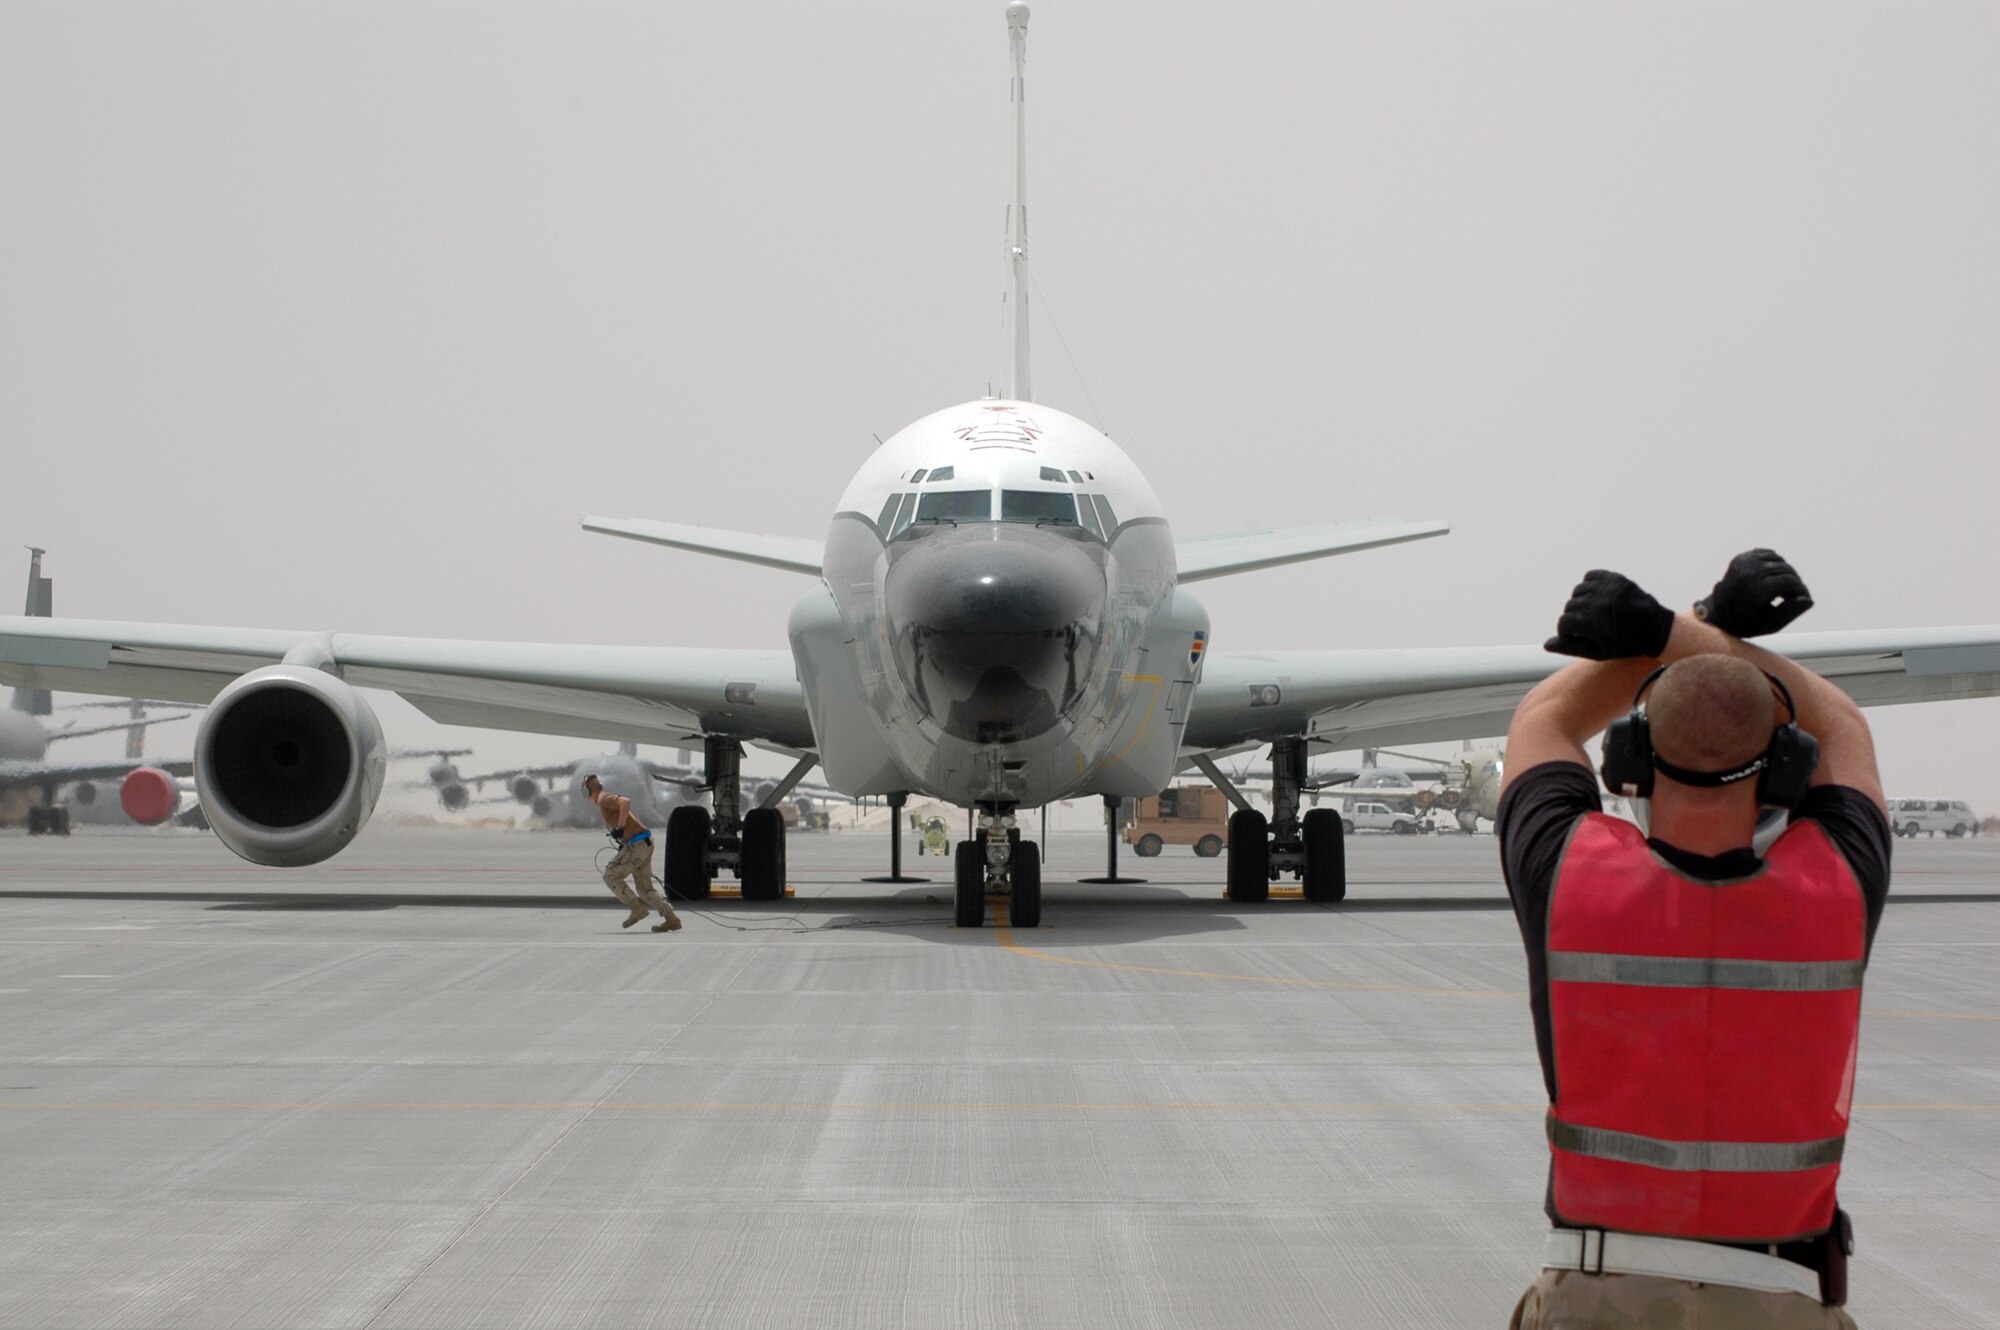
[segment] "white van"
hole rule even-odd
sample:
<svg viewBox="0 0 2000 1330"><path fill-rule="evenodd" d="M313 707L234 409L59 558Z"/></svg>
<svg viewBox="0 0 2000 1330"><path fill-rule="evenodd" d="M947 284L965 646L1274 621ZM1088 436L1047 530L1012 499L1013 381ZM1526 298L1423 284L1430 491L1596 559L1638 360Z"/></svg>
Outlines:
<svg viewBox="0 0 2000 1330"><path fill-rule="evenodd" d="M1941 832L1949 837L1960 837L1969 833L1976 834L1978 821L1964 800L1890 798L1885 800L1892 829L1897 836L1913 837L1921 833L1935 835Z"/></svg>

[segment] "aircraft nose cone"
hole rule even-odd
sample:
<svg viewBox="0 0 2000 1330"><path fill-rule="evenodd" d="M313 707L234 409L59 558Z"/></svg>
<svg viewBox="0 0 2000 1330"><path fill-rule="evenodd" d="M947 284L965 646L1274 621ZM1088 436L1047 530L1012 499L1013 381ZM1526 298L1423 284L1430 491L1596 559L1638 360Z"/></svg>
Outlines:
<svg viewBox="0 0 2000 1330"><path fill-rule="evenodd" d="M1103 571L1083 546L1064 537L1023 525L985 524L937 532L902 550L887 574L886 597L898 664L919 704L953 736L976 742L1009 742L1030 739L1053 726L1087 681L1103 616L1107 588Z"/></svg>

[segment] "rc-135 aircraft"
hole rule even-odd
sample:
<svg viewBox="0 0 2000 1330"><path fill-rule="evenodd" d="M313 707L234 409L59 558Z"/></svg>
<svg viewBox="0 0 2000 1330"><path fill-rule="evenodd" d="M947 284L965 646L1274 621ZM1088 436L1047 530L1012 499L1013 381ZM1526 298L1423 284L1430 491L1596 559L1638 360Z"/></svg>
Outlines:
<svg viewBox="0 0 2000 1330"><path fill-rule="evenodd" d="M668 818L662 867L673 892L700 898L720 869L737 873L746 899L777 898L784 888L784 829L776 804L816 761L834 788L849 795L917 793L975 811L978 832L955 849L956 922L979 926L990 893L1006 896L1014 926L1036 926L1042 909L1037 845L1011 834L1016 815L1058 799L1152 796L1190 762L1217 778L1214 756L1271 745L1272 814L1242 805L1232 819L1226 884L1234 900L1262 900L1281 872L1299 876L1308 900L1337 901L1346 891L1340 821L1332 808L1299 813L1308 744L1349 749L1499 734L1527 688L1562 663L1536 646L1251 654L1209 651L1209 618L1189 586L1206 579L1444 534L1443 522L1393 522L1177 538L1144 475L1108 436L1081 420L1033 401L1029 385L1023 75L1027 4L1006 7L1012 62L1012 196L1006 219L1003 392L926 415L885 441L863 464L839 502L823 542L634 520L587 519L587 529L797 572L811 583L790 614L788 651L462 641L92 621L0 619L0 683L210 703L196 738L195 775L216 834L239 855L263 865L309 865L339 852L361 831L383 783L382 732L356 687L391 689L440 723L702 748L713 807L681 806ZM1786 635L1776 648L1832 677L1863 704L1970 698L2000 693L2000 626ZM797 767L755 807L743 809L739 759L748 740L799 753Z"/></svg>

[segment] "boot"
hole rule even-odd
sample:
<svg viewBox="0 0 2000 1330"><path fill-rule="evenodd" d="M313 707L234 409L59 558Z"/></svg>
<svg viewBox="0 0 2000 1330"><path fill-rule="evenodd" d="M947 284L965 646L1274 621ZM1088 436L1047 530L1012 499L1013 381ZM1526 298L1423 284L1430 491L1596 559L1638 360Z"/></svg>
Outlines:
<svg viewBox="0 0 2000 1330"><path fill-rule="evenodd" d="M621 928L628 929L647 917L648 911L642 906L633 906L626 920L621 924Z"/></svg>
<svg viewBox="0 0 2000 1330"><path fill-rule="evenodd" d="M678 931L682 928L682 922L678 915L669 910L663 916L662 921L654 926L651 931L658 933Z"/></svg>

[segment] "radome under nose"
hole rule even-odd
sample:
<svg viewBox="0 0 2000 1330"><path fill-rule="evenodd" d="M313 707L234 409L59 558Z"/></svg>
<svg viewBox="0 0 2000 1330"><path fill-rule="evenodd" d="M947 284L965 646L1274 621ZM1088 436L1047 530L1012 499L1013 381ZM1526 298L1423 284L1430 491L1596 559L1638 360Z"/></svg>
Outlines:
<svg viewBox="0 0 2000 1330"><path fill-rule="evenodd" d="M898 664L919 703L953 736L976 742L1009 742L1030 739L1052 727L1086 681L1105 609L1106 576L1084 546L1059 535L1022 524L982 523L931 533L899 552L889 571L885 593Z"/></svg>

